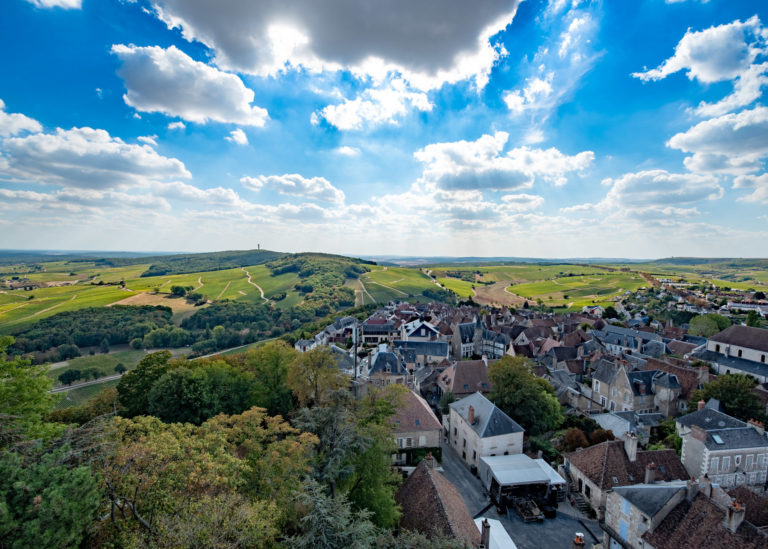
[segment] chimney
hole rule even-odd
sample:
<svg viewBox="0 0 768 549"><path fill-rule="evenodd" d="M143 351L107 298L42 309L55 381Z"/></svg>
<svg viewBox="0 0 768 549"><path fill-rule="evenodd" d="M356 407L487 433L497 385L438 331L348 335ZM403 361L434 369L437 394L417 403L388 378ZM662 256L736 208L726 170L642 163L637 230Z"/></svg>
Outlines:
<svg viewBox="0 0 768 549"><path fill-rule="evenodd" d="M576 532L573 542L573 549L584 549L585 547L585 542L584 538L585 538L584 534L581 532Z"/></svg>
<svg viewBox="0 0 768 549"><path fill-rule="evenodd" d="M700 487L694 478L692 478L686 482L686 499L691 502L696 496L699 492Z"/></svg>
<svg viewBox="0 0 768 549"><path fill-rule="evenodd" d="M704 400L700 400L698 403L698 407L697 408L699 411L704 409L706 405L706 403Z"/></svg>
<svg viewBox="0 0 768 549"><path fill-rule="evenodd" d="M656 471L657 467L654 463L650 463L645 467L645 471L644 484L654 484L656 477Z"/></svg>
<svg viewBox="0 0 768 549"><path fill-rule="evenodd" d="M691 429L691 436L695 439L703 443L706 443L707 433L705 430L698 426L692 424Z"/></svg>
<svg viewBox="0 0 768 549"><path fill-rule="evenodd" d="M765 434L764 424L763 423L753 419L750 419L748 423L758 432L761 436Z"/></svg>
<svg viewBox="0 0 768 549"><path fill-rule="evenodd" d="M733 499L727 510L724 522L724 526L734 534L743 521L745 516L745 507L739 502Z"/></svg>
<svg viewBox="0 0 768 549"><path fill-rule="evenodd" d="M435 467L435 460L431 452L430 451L424 459L425 464L427 468L434 469Z"/></svg>
<svg viewBox="0 0 768 549"><path fill-rule="evenodd" d="M471 404L468 409L468 416L467 420L470 425L474 425L475 423L475 412L474 408Z"/></svg>
<svg viewBox="0 0 768 549"><path fill-rule="evenodd" d="M637 437L632 432L628 432L625 436L624 445L627 456L630 462L635 462L636 458L638 442Z"/></svg>
<svg viewBox="0 0 768 549"><path fill-rule="evenodd" d="M711 481L706 473L700 484L700 490L703 495L707 497L712 497L712 486Z"/></svg>
<svg viewBox="0 0 768 549"><path fill-rule="evenodd" d="M480 548L485 549L490 549L490 533L491 527L489 522L487 518L484 518L481 524L481 539Z"/></svg>

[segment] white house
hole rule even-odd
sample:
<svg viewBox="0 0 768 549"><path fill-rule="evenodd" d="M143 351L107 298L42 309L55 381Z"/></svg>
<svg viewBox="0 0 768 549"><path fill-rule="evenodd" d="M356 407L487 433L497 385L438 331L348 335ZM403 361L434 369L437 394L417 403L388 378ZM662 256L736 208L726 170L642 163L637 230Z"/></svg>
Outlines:
<svg viewBox="0 0 768 549"><path fill-rule="evenodd" d="M469 466L477 466L480 456L490 456L516 454L522 454L524 429L479 392L477 392L449 405L450 413L444 420L444 427L447 431L449 443Z"/></svg>

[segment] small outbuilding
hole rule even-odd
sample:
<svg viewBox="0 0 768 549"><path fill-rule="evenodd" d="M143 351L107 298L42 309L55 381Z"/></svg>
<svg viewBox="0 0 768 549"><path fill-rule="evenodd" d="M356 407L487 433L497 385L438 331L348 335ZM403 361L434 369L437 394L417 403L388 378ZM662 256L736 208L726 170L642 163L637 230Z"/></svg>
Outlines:
<svg viewBox="0 0 768 549"><path fill-rule="evenodd" d="M535 499L546 504L554 504L558 501L564 499L566 488L566 482L544 459L533 459L524 454L515 454L499 456L485 456L480 458L478 469L479 477L495 503L505 505L514 498L522 498Z"/></svg>

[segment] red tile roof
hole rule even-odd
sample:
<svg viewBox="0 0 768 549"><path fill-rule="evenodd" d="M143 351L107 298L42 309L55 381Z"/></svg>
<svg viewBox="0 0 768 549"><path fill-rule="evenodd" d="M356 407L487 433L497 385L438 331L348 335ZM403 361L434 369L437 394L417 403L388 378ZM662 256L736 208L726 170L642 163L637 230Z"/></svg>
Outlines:
<svg viewBox="0 0 768 549"><path fill-rule="evenodd" d="M441 424L425 400L411 391L410 391L403 396L401 405L392 417L392 422L394 425L394 433L403 432L441 430Z"/></svg>

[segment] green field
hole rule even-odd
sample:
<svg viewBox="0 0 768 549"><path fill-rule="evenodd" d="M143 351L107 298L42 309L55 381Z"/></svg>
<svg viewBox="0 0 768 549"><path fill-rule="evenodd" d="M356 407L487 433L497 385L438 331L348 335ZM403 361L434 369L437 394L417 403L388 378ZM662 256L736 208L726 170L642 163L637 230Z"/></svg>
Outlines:
<svg viewBox="0 0 768 549"><path fill-rule="evenodd" d="M410 297L419 296L424 290L436 287L428 276L417 269L407 268L389 267L385 269L376 269L364 274L360 278L369 294L376 302L385 303L391 300L406 299Z"/></svg>
<svg viewBox="0 0 768 549"><path fill-rule="evenodd" d="M474 291L475 283L469 282L461 279L446 277L437 278L437 281L449 290L453 291L461 298L465 298L473 296L475 292Z"/></svg>
<svg viewBox="0 0 768 549"><path fill-rule="evenodd" d="M111 388L116 387L120 380L116 379L115 380L107 381L103 383L88 386L72 390L61 394L61 400L56 404L56 409L59 409L77 406L86 402L92 398L101 391L107 388Z"/></svg>
<svg viewBox="0 0 768 549"><path fill-rule="evenodd" d="M93 368L99 371L99 377L104 377L116 374L114 368L118 363L122 363L129 371L135 368L140 361L147 353L143 350L131 350L129 351L122 351L106 354L98 354L91 356L84 356L69 360L66 366L60 366L53 368L48 371L47 376L54 380L59 386L57 379L59 375L69 369L77 369L82 370Z"/></svg>
<svg viewBox="0 0 768 549"><path fill-rule="evenodd" d="M611 304L614 297L618 297L626 291L634 291L647 284L639 274L618 272L603 272L586 276L560 277L544 281L512 285L508 290L518 295L534 300L541 300L544 304L555 308L580 309L584 306L598 304L604 306Z"/></svg>

